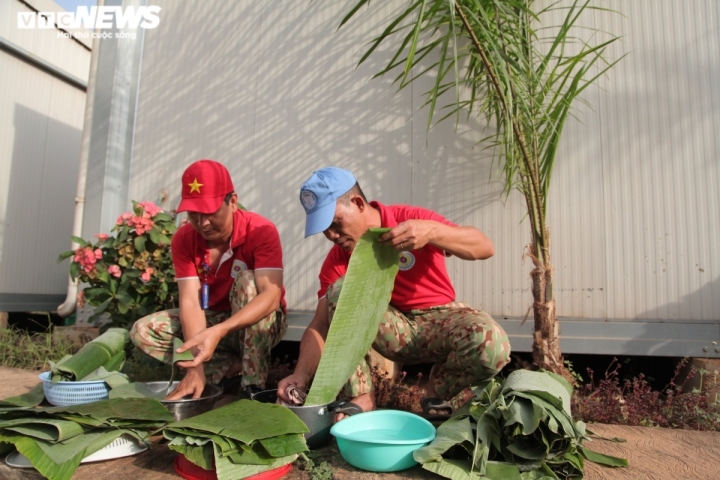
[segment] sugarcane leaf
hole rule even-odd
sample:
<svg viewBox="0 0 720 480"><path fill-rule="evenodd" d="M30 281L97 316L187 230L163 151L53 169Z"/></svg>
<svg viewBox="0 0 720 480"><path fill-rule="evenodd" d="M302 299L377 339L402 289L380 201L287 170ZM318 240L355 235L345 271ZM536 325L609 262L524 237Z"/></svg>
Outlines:
<svg viewBox="0 0 720 480"><path fill-rule="evenodd" d="M399 252L394 248L377 242L377 238L390 229L369 229L362 235L351 256L342 289L328 333L321 359L304 405L323 405L333 401L344 384L356 369L359 362L368 352L377 333L378 326L387 310L399 264Z"/></svg>

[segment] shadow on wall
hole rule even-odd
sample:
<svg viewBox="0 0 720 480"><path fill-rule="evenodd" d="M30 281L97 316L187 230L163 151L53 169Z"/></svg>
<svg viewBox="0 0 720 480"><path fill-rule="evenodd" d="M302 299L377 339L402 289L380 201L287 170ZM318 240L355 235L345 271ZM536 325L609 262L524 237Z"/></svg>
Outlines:
<svg viewBox="0 0 720 480"><path fill-rule="evenodd" d="M162 62L164 69L143 67L134 151L153 157L153 161L135 158L144 168L133 168L133 176L166 179L170 209L179 201L178 180L183 169L197 158L214 158L229 166L242 204L278 223L283 243L286 268L285 284L291 286L294 298L288 300L294 307L309 298L307 306L313 309L318 268L330 244L319 236L303 240L304 214L298 200L299 185L317 168L332 164L353 170L369 197L388 203L417 203L437 210L458 222L484 202L496 201L500 190L484 191L491 167L466 156L475 149L476 137L455 134L453 120L443 123L442 134L426 140L425 128L426 110L419 111L423 100L412 87L396 94L391 77L370 79L390 58L393 52L381 49L359 68L355 66L367 44L401 5L379 5L366 10L340 31L336 30L348 7L331 2L284 2L281 9L273 2L239 1L235 2L177 3L163 10L159 28L146 32L146 45L165 45L166 49L145 48L144 65ZM473 188L473 198L459 197L458 193ZM423 119L415 126L412 115Z"/></svg>
<svg viewBox="0 0 720 480"><path fill-rule="evenodd" d="M74 202L77 184L81 131L21 105L15 104L13 130L14 130L13 147L4 218L0 219L0 293L25 294L60 295L64 297L67 284L68 262L56 263L59 254L69 248L71 240Z"/></svg>

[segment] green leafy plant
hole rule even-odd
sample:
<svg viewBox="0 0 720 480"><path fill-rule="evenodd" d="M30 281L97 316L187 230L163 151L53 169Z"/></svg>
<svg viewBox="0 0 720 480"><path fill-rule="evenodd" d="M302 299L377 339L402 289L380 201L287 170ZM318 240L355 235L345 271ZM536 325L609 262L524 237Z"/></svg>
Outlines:
<svg viewBox="0 0 720 480"><path fill-rule="evenodd" d="M97 242L92 242L73 236L72 240L79 245L77 249L60 254L58 262L71 257L70 277L86 286L78 295L78 304L81 308L85 303L96 308L89 320L94 321L106 313L114 326L130 328L136 319L155 311L176 307L178 294L170 252L171 237L177 229L174 216L165 212L152 202L133 202L133 210L120 215L111 231L116 235L96 234Z"/></svg>
<svg viewBox="0 0 720 480"><path fill-rule="evenodd" d="M427 127L431 126L438 100L442 97L451 99L444 119L464 113L477 116L496 129L482 143L493 150L502 163L506 194L515 188L525 197L531 236L528 253L535 267L531 273L534 317L533 361L537 367L566 374L559 345L559 335L553 291L553 268L550 258L550 239L547 216L547 202L552 172L565 123L576 100L582 101L581 93L620 60L605 62L605 48L619 38L591 28L584 28L580 19L586 11L598 12L606 9L592 6L588 0L537 2L530 0L413 0L392 19L384 31L372 41L359 63L365 62L377 48L391 37L399 35L394 56L376 75L400 71L395 80L402 89L421 76L431 76L434 84L425 96L429 112ZM348 22L370 0L359 0L341 22L341 26ZM562 18L559 25L548 24L557 22L556 12Z"/></svg>

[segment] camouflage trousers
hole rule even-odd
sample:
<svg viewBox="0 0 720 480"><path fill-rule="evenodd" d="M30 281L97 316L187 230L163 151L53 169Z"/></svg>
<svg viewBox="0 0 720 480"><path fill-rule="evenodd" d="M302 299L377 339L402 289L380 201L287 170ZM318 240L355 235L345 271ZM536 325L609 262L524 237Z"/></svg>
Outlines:
<svg viewBox="0 0 720 480"><path fill-rule="evenodd" d="M250 327L232 332L220 341L211 359L205 366L206 378L214 383L219 382L232 364L241 361L242 386L253 384L264 386L268 374L271 349L279 343L287 329L287 321L285 313L279 309ZM151 357L166 363L172 362L173 337L183 338L178 309L170 309L146 316L136 321L130 332L130 338L136 347ZM232 311L205 311L207 327L219 324L241 309L258 295L253 271L245 270L237 278L229 295Z"/></svg>
<svg viewBox="0 0 720 480"><path fill-rule="evenodd" d="M378 329L377 335L372 345L373 349L387 359L404 364L434 363L430 375L430 380L440 396L446 399L451 398L470 385L476 384L496 375L510 360L510 344L506 333L487 313L457 302L454 302L425 309L415 309L403 312L390 305ZM343 388L343 395L351 398L373 391L373 385L369 353L364 358ZM336 307L344 277L330 286L327 292L331 322Z"/></svg>

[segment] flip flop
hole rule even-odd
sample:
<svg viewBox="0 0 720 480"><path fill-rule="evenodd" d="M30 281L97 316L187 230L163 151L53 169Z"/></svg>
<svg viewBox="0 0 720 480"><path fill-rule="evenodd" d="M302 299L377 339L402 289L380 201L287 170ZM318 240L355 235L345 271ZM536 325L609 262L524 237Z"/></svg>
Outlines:
<svg viewBox="0 0 720 480"><path fill-rule="evenodd" d="M451 417L454 412L452 405L446 401L436 397L429 397L421 400L421 407L425 418L429 420L445 420ZM430 412L434 409L434 413Z"/></svg>

